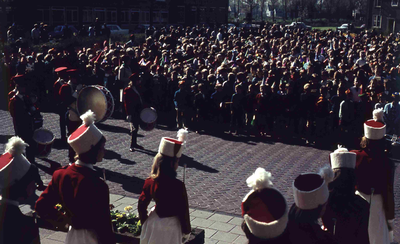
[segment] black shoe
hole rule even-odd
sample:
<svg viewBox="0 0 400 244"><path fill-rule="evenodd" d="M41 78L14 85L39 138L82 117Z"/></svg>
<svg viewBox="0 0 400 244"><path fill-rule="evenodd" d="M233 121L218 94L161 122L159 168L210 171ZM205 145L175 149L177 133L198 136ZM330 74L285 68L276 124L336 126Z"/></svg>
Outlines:
<svg viewBox="0 0 400 244"><path fill-rule="evenodd" d="M130 152L134 152L135 150L132 146L129 150Z"/></svg>

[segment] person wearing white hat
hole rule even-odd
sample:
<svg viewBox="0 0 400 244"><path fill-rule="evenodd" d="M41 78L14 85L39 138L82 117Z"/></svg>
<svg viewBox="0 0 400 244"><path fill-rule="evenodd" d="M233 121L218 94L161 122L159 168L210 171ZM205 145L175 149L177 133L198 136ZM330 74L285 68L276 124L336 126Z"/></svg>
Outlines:
<svg viewBox="0 0 400 244"><path fill-rule="evenodd" d="M258 168L246 181L247 185L253 189L244 197L242 204L242 215L244 219L242 226L242 228L250 244L256 243L261 244L290 244L289 234L286 228L288 220L288 209L286 200L282 194L278 190L274 188L271 179L273 179L271 173L262 168Z"/></svg>
<svg viewBox="0 0 400 244"><path fill-rule="evenodd" d="M290 234L290 239L292 244L302 243L313 244L320 243L329 244L338 243L334 236L328 232L323 230L318 223L318 219L322 217L325 211L329 196L328 183L332 181L333 177L333 173L331 168L328 166L321 169L319 173L305 173L300 175L293 181L294 203L290 209L289 214L288 230Z"/></svg>
<svg viewBox="0 0 400 244"><path fill-rule="evenodd" d="M356 177L356 193L370 203L370 211L368 229L369 239L371 244L389 244L393 238L392 234L394 218L394 195L393 191L394 179L394 164L388 157L385 151L385 141L386 125L383 118L384 113L382 109L377 109L373 111L373 119L367 120L364 124L364 136L360 142L361 150L353 150L352 152L356 153L356 165L355 169Z"/></svg>
<svg viewBox="0 0 400 244"><path fill-rule="evenodd" d="M23 244L40 243L39 231L38 227L35 223L34 219L23 215L19 208L19 201L27 199L27 198L35 193L35 175L38 173L36 167L28 161L22 153L24 152L27 145L21 138L15 136L10 138L6 146L6 152L0 156L0 243L14 243Z"/></svg>
<svg viewBox="0 0 400 244"><path fill-rule="evenodd" d="M158 152L154 159L150 175L145 181L142 192L139 198L138 205L138 211L140 220L142 224L142 229L140 239L140 244L175 244L184 242L189 239L191 230L188 201L186 189L184 183L176 178L178 165L180 158L181 158L187 134L187 130L182 129L178 131L178 139L163 137L161 140ZM156 203L155 207L148 214L147 210L148 204L154 199Z"/></svg>
<svg viewBox="0 0 400 244"><path fill-rule="evenodd" d="M369 204L359 196L355 194L356 174L355 176L356 153L350 152L345 148L340 147L330 154L330 159L331 167L334 173L334 180L328 184L328 186L330 193L328 204L322 219L323 224L327 230L335 236L341 244L364 243L369 244L368 230Z"/></svg>
<svg viewBox="0 0 400 244"><path fill-rule="evenodd" d="M52 179L45 191L40 196L36 203L35 209L39 216L50 221L57 227L62 228L69 225L69 231L66 237L65 244L97 243L115 244L112 228L109 206L109 190L107 185L103 179L99 178L97 173L93 166L97 162L102 161L105 149L104 148L106 140L102 133L94 124L95 114L90 110L81 116L83 123L80 127L69 136L68 143L76 153L75 159L75 163L64 167L54 172ZM61 213L53 207L57 204L61 204L65 210L66 214Z"/></svg>

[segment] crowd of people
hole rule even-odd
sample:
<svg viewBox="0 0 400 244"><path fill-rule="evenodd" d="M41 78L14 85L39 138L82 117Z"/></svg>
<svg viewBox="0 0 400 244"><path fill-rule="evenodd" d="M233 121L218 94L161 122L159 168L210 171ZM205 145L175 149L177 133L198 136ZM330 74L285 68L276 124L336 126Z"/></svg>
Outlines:
<svg viewBox="0 0 400 244"><path fill-rule="evenodd" d="M142 80L138 90L143 96L142 102L144 107L153 107L159 112L176 110L176 123L178 128L186 127L197 132L212 130L214 124L225 124L231 133L278 137L301 137L308 143L324 142L327 135L340 135L340 137L330 137L336 142L345 143L351 137L361 137L362 133L360 127L376 107L384 107L389 134L399 134L400 109L398 105L399 78L398 55L398 36L392 34L385 36L364 32L359 34L328 31L307 31L299 29L291 29L277 25L268 25L256 29L224 28L214 29L196 26L192 28L171 27L148 31L145 43L136 44L134 34L127 43L97 43L90 47L67 47L62 50L44 46L40 53L34 53L24 45L17 45L6 57L5 63L11 76L26 74L32 91L38 98L38 103L52 100L53 84L57 78L55 70L60 67L77 70L77 83L84 85L101 85L107 87L113 95L118 111L124 114L120 90L128 87L132 75ZM67 82L68 75L62 78Z"/></svg>
<svg viewBox="0 0 400 244"><path fill-rule="evenodd" d="M255 29L231 28L179 27L162 28L147 32L145 43L136 43L133 34L127 43L97 43L90 47L67 47L60 49L43 46L41 52L32 52L29 46L16 42L5 56L4 65L10 77L9 107L16 135L23 139L21 145L34 143L32 137L34 130L42 125L40 113L49 103L55 106L46 108L60 115L61 140L69 144L69 165L55 172L51 182L36 204L36 211L45 218L56 220L55 224L72 226L67 236L67 243L79 243L83 240L99 243L113 243L108 210L108 188L93 172L93 165L103 159L106 140L101 131L94 125L95 115L90 111L81 116L77 113L76 101L81 90L86 86L99 85L106 87L114 98L116 109L112 116L125 119L131 123L131 151L141 147L137 141L141 110L150 106L160 113L174 113L176 119L170 123L173 128L194 130L199 133L226 129L230 134L278 138L301 138L307 143L320 144L330 140L350 148L359 148L352 142L359 137L361 150L350 152L342 148L332 154L330 161L335 174L326 168L321 174L302 174L293 181L295 203L289 210L282 194L272 187L268 173L262 170L249 178L247 184L254 189L243 199L242 210L244 221L242 227L250 243L346 243L350 240L361 240L365 243L389 243L394 216L393 184L394 168L385 151L385 134L400 134L400 123L398 45L400 36L393 34L386 36L365 32L359 34L330 31L310 31L269 24ZM187 240L190 232L190 222L185 185L175 178L185 139L181 132L179 139L162 138L158 153L155 157L150 176L145 182L138 207L143 229L141 238L144 243L178 243L182 239ZM23 163L28 172L27 160L34 165L35 152L28 147L25 159L14 163ZM51 207L59 201L67 211L62 216ZM22 153L6 149L7 161ZM146 209L152 198L157 202L155 209L149 214ZM102 222L92 222L96 218L88 216L102 213ZM89 204L88 198L99 200L95 207ZM325 230L316 222L322 217ZM10 196L10 203L17 200L20 196ZM171 226L170 231L163 231L166 225ZM23 178L22 174L15 176L17 180ZM93 195L93 188L101 189ZM0 188L8 189L11 183Z"/></svg>

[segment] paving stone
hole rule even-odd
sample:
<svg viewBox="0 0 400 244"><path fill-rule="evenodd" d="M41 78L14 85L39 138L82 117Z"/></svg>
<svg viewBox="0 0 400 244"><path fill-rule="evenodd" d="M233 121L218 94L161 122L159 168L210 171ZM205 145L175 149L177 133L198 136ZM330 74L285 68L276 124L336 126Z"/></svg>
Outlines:
<svg viewBox="0 0 400 244"><path fill-rule="evenodd" d="M64 243L64 241L60 241L49 239L41 239L41 244L60 244Z"/></svg>
<svg viewBox="0 0 400 244"><path fill-rule="evenodd" d="M124 196L114 194L110 194L110 203L112 203L116 202L124 197Z"/></svg>
<svg viewBox="0 0 400 244"><path fill-rule="evenodd" d="M60 241L64 242L66 238L67 233L65 232L55 232L55 233L49 236L48 239Z"/></svg>
<svg viewBox="0 0 400 244"><path fill-rule="evenodd" d="M221 222L216 222L209 227L210 229L214 229L226 232L228 232L234 228L236 226L234 225Z"/></svg>
<svg viewBox="0 0 400 244"><path fill-rule="evenodd" d="M213 215L213 213L206 211L198 210L196 210L192 212L191 215L197 217L202 218L206 218L204 219L208 218Z"/></svg>
<svg viewBox="0 0 400 244"><path fill-rule="evenodd" d="M205 237L207 238L211 238L217 231L217 230L206 228L204 228L205 233Z"/></svg>
<svg viewBox="0 0 400 244"><path fill-rule="evenodd" d="M133 205L131 206L137 205L138 199L130 197L124 197L114 202L128 205Z"/></svg>
<svg viewBox="0 0 400 244"><path fill-rule="evenodd" d="M219 241L218 240L214 240L209 238L205 238L205 242L203 243L208 244L215 244Z"/></svg>
<svg viewBox="0 0 400 244"><path fill-rule="evenodd" d="M229 221L228 222L228 223L233 224L239 226L241 226L242 222L243 222L243 218L235 217L234 217Z"/></svg>
<svg viewBox="0 0 400 244"><path fill-rule="evenodd" d="M226 223L230 221L233 217L231 216L226 215L222 214L214 213L216 214L214 214L210 217L208 219L220 222L224 222Z"/></svg>
<svg viewBox="0 0 400 244"><path fill-rule="evenodd" d="M191 224L199 227L206 228L210 227L211 225L215 223L215 221L199 218L197 218L192 221L191 220Z"/></svg>
<svg viewBox="0 0 400 244"><path fill-rule="evenodd" d="M212 236L212 239L220 241L223 241L231 243L239 236L235 234L232 234L221 231L218 231L217 233Z"/></svg>
<svg viewBox="0 0 400 244"><path fill-rule="evenodd" d="M240 236L232 243L239 244L246 244L248 243L248 239L244 236Z"/></svg>
<svg viewBox="0 0 400 244"><path fill-rule="evenodd" d="M231 233L241 235L245 235L241 227L242 226L236 226L231 230L228 232Z"/></svg>

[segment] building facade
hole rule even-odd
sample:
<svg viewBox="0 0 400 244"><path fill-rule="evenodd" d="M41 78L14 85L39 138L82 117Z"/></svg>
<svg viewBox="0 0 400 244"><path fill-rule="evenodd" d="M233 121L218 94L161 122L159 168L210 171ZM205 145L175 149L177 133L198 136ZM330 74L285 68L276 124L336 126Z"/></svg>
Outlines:
<svg viewBox="0 0 400 244"><path fill-rule="evenodd" d="M378 31L387 33L400 31L400 0L370 0L368 4L369 4L369 12L367 20L367 27L377 29Z"/></svg>
<svg viewBox="0 0 400 244"><path fill-rule="evenodd" d="M162 26L168 24L176 24L187 25L213 23L222 24L228 22L228 0L130 0L132 1L124 0L104 1L86 0L84 1L74 0L58 2L47 0L29 1L15 0L9 2L8 17L8 22L22 24L27 23L32 26L34 23L43 22L53 26L66 24L67 23L75 26L90 25L97 17L101 23L118 24L122 27L131 29L138 25L146 25Z"/></svg>

